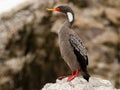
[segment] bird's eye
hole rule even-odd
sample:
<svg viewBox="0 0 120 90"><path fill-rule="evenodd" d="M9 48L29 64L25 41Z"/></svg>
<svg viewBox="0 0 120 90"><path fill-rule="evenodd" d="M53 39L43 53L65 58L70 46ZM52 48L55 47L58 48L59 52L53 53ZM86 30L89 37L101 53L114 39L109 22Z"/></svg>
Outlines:
<svg viewBox="0 0 120 90"><path fill-rule="evenodd" d="M55 7L55 10L60 12L61 10L61 9L57 7L56 9Z"/></svg>

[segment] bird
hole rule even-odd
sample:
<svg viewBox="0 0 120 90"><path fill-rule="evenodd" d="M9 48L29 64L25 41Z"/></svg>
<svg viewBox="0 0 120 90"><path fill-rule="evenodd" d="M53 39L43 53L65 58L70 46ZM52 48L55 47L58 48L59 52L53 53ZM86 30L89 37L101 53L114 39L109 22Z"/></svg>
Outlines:
<svg viewBox="0 0 120 90"><path fill-rule="evenodd" d="M64 14L67 18L66 20L60 29L58 33L59 44L60 50L61 55L64 60L67 64L71 70L72 72L71 74L67 76L68 78L67 81L69 82L74 79L74 78L79 76L79 73L81 73L81 74L85 80L89 81L90 76L87 69L88 63L88 58L87 51L84 44L82 40L79 36L72 28L72 26L74 22L74 13L73 11L69 6L65 5L61 5L54 8L47 8L48 11L56 11ZM63 77L59 77L62 78L66 77L66 76L61 76Z"/></svg>

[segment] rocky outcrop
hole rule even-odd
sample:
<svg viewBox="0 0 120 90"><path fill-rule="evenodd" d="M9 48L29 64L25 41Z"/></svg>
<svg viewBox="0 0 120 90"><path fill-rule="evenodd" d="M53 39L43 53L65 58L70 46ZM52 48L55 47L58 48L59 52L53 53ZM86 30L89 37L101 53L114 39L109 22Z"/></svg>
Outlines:
<svg viewBox="0 0 120 90"><path fill-rule="evenodd" d="M48 83L41 89L44 90L120 90L120 89L115 89L110 81L94 77L91 77L88 83L85 79L84 79L80 77L76 77L76 78L71 81L72 82L67 82L67 78L60 80L56 80L56 83Z"/></svg>

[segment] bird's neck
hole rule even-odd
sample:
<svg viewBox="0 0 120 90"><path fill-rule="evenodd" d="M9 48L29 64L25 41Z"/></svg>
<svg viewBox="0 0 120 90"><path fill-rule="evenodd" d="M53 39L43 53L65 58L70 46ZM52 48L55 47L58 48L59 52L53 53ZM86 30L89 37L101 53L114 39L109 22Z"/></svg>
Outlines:
<svg viewBox="0 0 120 90"><path fill-rule="evenodd" d="M69 26L69 23L71 27L74 21L74 14L71 12L67 12L66 14L67 18L67 22Z"/></svg>

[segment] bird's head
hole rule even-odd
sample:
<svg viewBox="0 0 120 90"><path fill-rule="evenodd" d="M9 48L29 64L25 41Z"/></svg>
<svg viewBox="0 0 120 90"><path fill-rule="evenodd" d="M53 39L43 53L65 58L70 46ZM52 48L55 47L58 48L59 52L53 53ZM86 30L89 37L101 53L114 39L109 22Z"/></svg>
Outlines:
<svg viewBox="0 0 120 90"><path fill-rule="evenodd" d="M65 13L63 14L67 15L68 21L71 23L73 23L74 19L74 14L72 9L68 6L59 6L55 8L47 8L48 11L55 11Z"/></svg>

